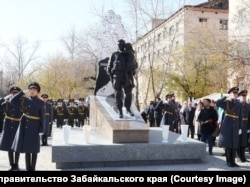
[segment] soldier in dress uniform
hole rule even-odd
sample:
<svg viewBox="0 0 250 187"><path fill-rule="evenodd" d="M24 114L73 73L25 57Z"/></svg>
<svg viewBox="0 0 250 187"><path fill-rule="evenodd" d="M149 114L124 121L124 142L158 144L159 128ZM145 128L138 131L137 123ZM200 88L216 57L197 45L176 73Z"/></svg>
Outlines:
<svg viewBox="0 0 250 187"><path fill-rule="evenodd" d="M78 106L77 107L77 123L78 127L84 126L85 118L86 120L87 111L87 107L86 107L84 102L85 100L84 98L80 98L79 100L80 102Z"/></svg>
<svg viewBox="0 0 250 187"><path fill-rule="evenodd" d="M171 102L172 95L171 94L167 94L166 97L166 101L163 105L165 106L163 108L164 112L163 117L164 121L164 125L169 125L169 130L172 131L173 131L174 126L173 128L175 117L175 110L173 104Z"/></svg>
<svg viewBox="0 0 250 187"><path fill-rule="evenodd" d="M248 161L245 156L245 148L246 150L248 138L247 133L250 132L250 104L248 103L247 102L247 96L248 92L247 90L243 90L239 92L238 96L240 96L240 101L242 105L242 121L240 129L239 136L237 154L241 162L248 162Z"/></svg>
<svg viewBox="0 0 250 187"><path fill-rule="evenodd" d="M238 148L239 130L241 127L242 107L240 102L237 98L238 96L239 88L237 87L233 87L228 90L229 97L226 96L216 101L216 105L217 107L221 107L224 111L224 116L223 120L221 124L220 132L218 141L218 145L221 147L225 148L227 166L232 167L237 167L240 165L237 165L235 161L237 148Z"/></svg>
<svg viewBox="0 0 250 187"><path fill-rule="evenodd" d="M9 95L5 97L0 100L0 106L3 110L5 114L3 130L2 138L0 142L0 150L7 151L10 165L11 166L10 171L16 170L20 170L18 165L20 153L18 152L14 152L11 147L16 133L23 113L22 112L19 107L16 106L12 104L8 99L22 90L18 87L15 86L10 88Z"/></svg>
<svg viewBox="0 0 250 187"><path fill-rule="evenodd" d="M66 119L66 111L64 106L63 105L63 99L58 99L57 101L57 105L54 110L54 117L56 121L57 127L58 128L62 128L62 127L64 124L64 119Z"/></svg>
<svg viewBox="0 0 250 187"><path fill-rule="evenodd" d="M25 157L26 169L28 171L35 171L36 163L37 159L37 155L40 151L40 137L44 132L44 127L45 113L44 109L45 103L38 96L41 90L40 86L37 82L33 82L28 85L28 90L22 91L15 95L11 101L11 102L22 109L23 115L20 122L15 138L13 142L12 149L17 152L25 153ZM25 93L29 94L29 96L26 96Z"/></svg>
<svg viewBox="0 0 250 187"><path fill-rule="evenodd" d="M45 122L44 133L41 137L42 146L46 146L48 145L47 141L48 137L51 133L50 130L51 132L53 121L53 110L52 105L48 103L48 98L49 98L48 94L42 94L41 97L45 103Z"/></svg>
<svg viewBox="0 0 250 187"><path fill-rule="evenodd" d="M47 102L48 103L51 105L52 109L52 116L53 116L51 124L49 127L50 127L48 138L49 136L50 138L52 134L52 130L54 118L54 113L55 107L52 99L48 99Z"/></svg>
<svg viewBox="0 0 250 187"><path fill-rule="evenodd" d="M67 115L68 125L72 127L74 127L74 119L75 121L77 111L75 106L74 105L74 99L69 99L69 102L67 108Z"/></svg>

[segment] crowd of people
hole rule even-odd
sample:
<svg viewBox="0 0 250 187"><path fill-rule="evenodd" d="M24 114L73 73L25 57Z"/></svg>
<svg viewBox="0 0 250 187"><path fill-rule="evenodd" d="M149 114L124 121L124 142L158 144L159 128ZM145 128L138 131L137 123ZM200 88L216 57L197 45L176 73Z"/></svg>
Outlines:
<svg viewBox="0 0 250 187"><path fill-rule="evenodd" d="M227 166L232 167L237 167L238 165L235 161L237 155L240 162L248 162L244 153L250 150L250 105L247 99L248 90L241 90L240 92L238 87L233 87L228 90L228 95L215 101L209 98L205 98L196 103L197 102L185 102L181 103L176 101L174 94L167 94L164 101L158 97L148 105L144 105L141 110L141 114L147 124L151 127L159 127L162 125L169 125L169 131L181 134L181 130L180 126L184 124L188 125L188 132L187 136L193 139L197 136L197 140L201 141L207 144L209 154L213 156L213 148L216 144L216 140L218 140L217 145L225 150L224 156L226 156Z"/></svg>

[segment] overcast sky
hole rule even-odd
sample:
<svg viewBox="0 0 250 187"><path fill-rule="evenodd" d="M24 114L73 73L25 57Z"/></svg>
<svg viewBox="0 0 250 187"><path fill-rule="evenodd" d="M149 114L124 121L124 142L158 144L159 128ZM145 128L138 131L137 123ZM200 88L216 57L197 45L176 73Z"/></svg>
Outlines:
<svg viewBox="0 0 250 187"><path fill-rule="evenodd" d="M124 16L128 10L127 4L127 0L0 0L0 49L2 49L3 44L10 44L12 40L20 36L27 39L27 41L32 42L39 41L41 50L48 54L52 54L58 50L63 42L59 39L73 27L77 30L82 30L94 24L98 21L97 16L95 16L95 9L99 10L103 9L108 10L113 9L117 15L119 13L124 21ZM204 2L204 0L180 0L186 3L196 3ZM171 3L177 2L179 0L167 0Z"/></svg>

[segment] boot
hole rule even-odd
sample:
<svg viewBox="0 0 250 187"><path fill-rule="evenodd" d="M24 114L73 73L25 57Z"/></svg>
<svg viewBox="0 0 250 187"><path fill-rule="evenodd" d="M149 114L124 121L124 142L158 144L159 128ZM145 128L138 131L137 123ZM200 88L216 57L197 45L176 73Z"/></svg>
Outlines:
<svg viewBox="0 0 250 187"><path fill-rule="evenodd" d="M123 118L123 114L122 109L118 109L119 118Z"/></svg>
<svg viewBox="0 0 250 187"><path fill-rule="evenodd" d="M236 149L232 149L231 152L231 163L233 166L234 167L238 167L240 166L235 163L236 154L237 150Z"/></svg>
<svg viewBox="0 0 250 187"><path fill-rule="evenodd" d="M233 165L231 161L232 161L231 156L231 149L226 148L225 150L226 158L227 166L229 167L233 167Z"/></svg>
<svg viewBox="0 0 250 187"><path fill-rule="evenodd" d="M32 170L31 169L31 157L29 153L26 153L25 155L26 169L28 171Z"/></svg>
<svg viewBox="0 0 250 187"><path fill-rule="evenodd" d="M212 148L209 148L209 154L212 155L213 155L212 150Z"/></svg>
<svg viewBox="0 0 250 187"><path fill-rule="evenodd" d="M245 154L245 148L243 147L241 147L241 151L240 149L241 153L242 160L240 161L245 162L250 162L246 159Z"/></svg>
<svg viewBox="0 0 250 187"><path fill-rule="evenodd" d="M241 162L244 162L244 160L242 156L242 150L241 152L242 148L240 146L237 148L237 152L236 152L238 157Z"/></svg>
<svg viewBox="0 0 250 187"><path fill-rule="evenodd" d="M9 161L11 168L10 167L9 171L13 171L15 169L14 162L14 153L11 151L9 151L8 154Z"/></svg>
<svg viewBox="0 0 250 187"><path fill-rule="evenodd" d="M45 136L45 141L44 139L45 146L48 146L47 140L48 138L46 134Z"/></svg>
<svg viewBox="0 0 250 187"><path fill-rule="evenodd" d="M15 153L15 157L14 161L15 159L14 164L14 169L15 171L19 171L19 161L20 153L16 152Z"/></svg>
<svg viewBox="0 0 250 187"><path fill-rule="evenodd" d="M129 108L128 110L127 108L127 114L131 116L135 116L134 115Z"/></svg>
<svg viewBox="0 0 250 187"><path fill-rule="evenodd" d="M31 169L29 170L34 171L35 171L35 169L37 158L37 153L33 153L32 155L31 164Z"/></svg>

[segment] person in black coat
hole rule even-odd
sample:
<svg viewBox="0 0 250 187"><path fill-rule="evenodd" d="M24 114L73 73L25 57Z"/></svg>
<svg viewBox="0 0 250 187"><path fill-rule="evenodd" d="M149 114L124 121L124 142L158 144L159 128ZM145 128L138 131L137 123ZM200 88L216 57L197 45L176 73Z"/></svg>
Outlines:
<svg viewBox="0 0 250 187"><path fill-rule="evenodd" d="M194 121L195 111L196 109L193 107L191 102L189 102L188 105L188 107L184 109L183 115L185 123L185 124L189 125L188 128L188 137L191 132L191 138L194 139L194 132L195 134L193 119Z"/></svg>
<svg viewBox="0 0 250 187"><path fill-rule="evenodd" d="M166 102L164 104L164 112L163 116L164 120L164 125L169 125L169 129L170 131L174 131L174 127L173 124L174 126L175 114L175 109L172 103L171 102L172 95L171 94L167 94L166 97Z"/></svg>
<svg viewBox="0 0 250 187"><path fill-rule="evenodd" d="M218 145L221 147L225 148L227 166L232 167L239 167L239 166L235 161L237 148L238 148L239 131L241 126L242 111L242 107L240 102L237 98L238 96L239 88L237 87L233 87L228 90L229 97L226 96L216 101L216 105L217 107L221 107L224 111L224 115L223 120L221 124L220 132L218 141Z"/></svg>
<svg viewBox="0 0 250 187"><path fill-rule="evenodd" d="M48 98L49 98L48 94L42 94L41 97L45 103L45 117L44 132L42 136L41 137L42 146L46 146L49 144L47 143L48 137L51 133L52 132L50 132L52 128L51 127L53 123L53 108L51 104L49 103L48 102Z"/></svg>
<svg viewBox="0 0 250 187"><path fill-rule="evenodd" d="M17 152L25 153L25 157L26 169L28 171L35 171L35 168L37 159L37 155L40 151L40 137L44 132L45 113L44 108L45 110L45 105L44 101L39 98L38 95L40 92L40 86L37 82L33 82L28 85L28 90L22 91L17 94L13 98L11 102L16 105L20 107L23 113L23 117L22 117L15 137L13 142L12 149ZM24 95L29 92L29 96Z"/></svg>
<svg viewBox="0 0 250 187"><path fill-rule="evenodd" d="M160 125L163 115L163 111L164 107L163 102L161 99L162 98L157 97L159 98L156 98L156 103L154 109L154 115L155 123L156 127L160 127Z"/></svg>
<svg viewBox="0 0 250 187"><path fill-rule="evenodd" d="M201 141L205 143L208 142L209 152L210 155L212 155L213 141L212 133L213 133L216 127L216 123L218 120L218 116L217 112L211 105L211 100L209 99L204 99L203 102L204 107L201 110L198 117L198 120L200 123Z"/></svg>
<svg viewBox="0 0 250 187"><path fill-rule="evenodd" d="M20 153L18 152L14 152L11 147L17 131L19 125L20 119L22 116L22 112L19 107L17 107L10 102L11 97L22 90L18 87L14 86L15 87L11 87L9 93L11 94L0 100L0 106L3 110L5 114L2 137L0 143L0 150L7 151L10 165L11 166L10 171L19 170L19 165L18 167Z"/></svg>
<svg viewBox="0 0 250 187"><path fill-rule="evenodd" d="M148 118L149 122L149 126L151 127L155 127L156 126L155 121L154 115L155 101L150 101L149 109L147 113Z"/></svg>

